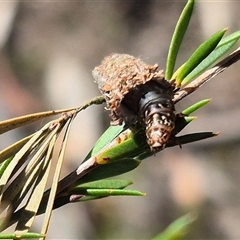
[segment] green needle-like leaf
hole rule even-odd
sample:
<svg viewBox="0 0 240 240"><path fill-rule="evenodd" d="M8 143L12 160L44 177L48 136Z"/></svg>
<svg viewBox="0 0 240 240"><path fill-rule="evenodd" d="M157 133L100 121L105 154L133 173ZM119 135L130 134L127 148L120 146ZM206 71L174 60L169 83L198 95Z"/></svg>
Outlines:
<svg viewBox="0 0 240 240"><path fill-rule="evenodd" d="M133 183L131 182L126 180L116 179L109 179L105 180L102 180L90 182L82 184L79 185L71 189L72 196L76 196L77 201L79 201L78 197L80 196L80 200L82 200L82 196L87 197L89 196L102 197L114 196L119 195L117 196L124 195L141 196L145 195L144 193L134 190L124 190L126 189L123 189ZM85 198L84 201L86 200Z"/></svg>
<svg viewBox="0 0 240 240"><path fill-rule="evenodd" d="M122 196L126 195L137 196L144 196L145 194L139 191L134 190L116 189L88 189L87 192L89 195L102 197L113 196Z"/></svg>
<svg viewBox="0 0 240 240"><path fill-rule="evenodd" d="M204 106L210 102L210 99L205 99L203 100L202 100L194 104L182 111L183 116L184 115L188 115L187 116L191 114L200 108Z"/></svg>
<svg viewBox="0 0 240 240"><path fill-rule="evenodd" d="M179 218L173 222L161 233L152 239L153 240L175 240L186 239L186 235L187 233L190 229L196 218L197 217L192 214L188 214Z"/></svg>
<svg viewBox="0 0 240 240"><path fill-rule="evenodd" d="M182 136L176 137L170 141L168 143L166 147L173 147L177 145L181 146L185 144L191 143L202 140L212 137L219 135L217 134L219 133L207 132L199 132L201 133L197 133L187 134ZM139 155L138 158L139 160L143 160L151 156L152 156L152 154L150 150Z"/></svg>
<svg viewBox="0 0 240 240"><path fill-rule="evenodd" d="M187 28L191 17L194 5L194 0L188 0L188 1L185 7L182 12L180 17L175 28L170 45L166 63L165 76L166 79L171 79L173 73L176 60L178 52L185 34Z"/></svg>
<svg viewBox="0 0 240 240"><path fill-rule="evenodd" d="M170 147L177 145L176 142L179 142L181 145L191 143L202 140L212 137L216 136L220 133L206 132L197 132L199 133L195 133L187 134L182 136L176 137L176 141L175 143L171 143L170 141L169 146Z"/></svg>
<svg viewBox="0 0 240 240"><path fill-rule="evenodd" d="M69 198L73 200L70 202L76 202L87 201L102 198L112 196L143 196L146 194L139 191L135 190L109 189L88 189L83 195L79 194L77 194L73 195Z"/></svg>
<svg viewBox="0 0 240 240"><path fill-rule="evenodd" d="M101 150L115 138L122 132L123 132L124 128L122 124L121 126L110 126L101 136L95 144L91 151L89 153L86 157L85 160L89 159L90 157L95 155Z"/></svg>
<svg viewBox="0 0 240 240"><path fill-rule="evenodd" d="M149 149L149 147L146 142L145 133L145 132L140 130L140 131L135 133L131 132L129 134L128 139L120 143L115 145L99 154L96 158L96 162L99 164L105 164L114 161L129 157L134 157L138 155L140 153L147 149Z"/></svg>
<svg viewBox="0 0 240 240"><path fill-rule="evenodd" d="M220 58L235 45L238 41L240 37L240 31L238 31L224 38L220 41L218 45L214 51L207 56L194 70L187 75L181 83L182 87L183 86L187 84L192 80L194 79L202 73L213 64Z"/></svg>
<svg viewBox="0 0 240 240"><path fill-rule="evenodd" d="M18 234L18 232L16 232L12 234L0 234L0 239L19 239L17 240L22 239L32 239L39 238L37 239L44 237L44 235L42 234L30 232L21 234Z"/></svg>
<svg viewBox="0 0 240 240"><path fill-rule="evenodd" d="M8 166L12 159L13 158L9 158L5 160L0 166L0 178L1 178L4 172Z"/></svg>
<svg viewBox="0 0 240 240"><path fill-rule="evenodd" d="M132 184L132 182L128 180L116 179L105 179L101 180L85 183L79 185L73 188L73 190L74 190L81 189L79 190L86 189L111 189L122 189Z"/></svg>
<svg viewBox="0 0 240 240"><path fill-rule="evenodd" d="M79 195L72 196L77 198L73 200L75 201L78 202L87 201L102 198L112 196L146 196L144 195L146 194L136 190L130 190L108 189L88 189L87 192L87 194L82 196L80 195Z"/></svg>
<svg viewBox="0 0 240 240"><path fill-rule="evenodd" d="M178 69L173 75L172 79L175 79L177 84L177 85L181 85L181 83L186 76L198 65L214 50L222 38L225 33L227 29L224 29L219 31L213 35L198 47L185 63L180 67Z"/></svg>

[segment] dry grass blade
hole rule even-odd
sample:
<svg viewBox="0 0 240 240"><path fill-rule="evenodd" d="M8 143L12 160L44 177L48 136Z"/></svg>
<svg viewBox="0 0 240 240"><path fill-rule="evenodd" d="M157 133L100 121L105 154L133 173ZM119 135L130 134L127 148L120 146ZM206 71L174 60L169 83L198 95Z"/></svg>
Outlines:
<svg viewBox="0 0 240 240"><path fill-rule="evenodd" d="M15 156L9 164L3 173L0 182L2 187L1 198L5 205L5 208L1 208L2 211L7 208L7 216L9 216L9 222L7 217L1 226L2 230L11 224L11 216L17 209L32 187L30 196L27 203L21 212L18 219L17 231L20 235L23 233L28 231L32 224L39 207L48 177L50 164L55 143L58 136L67 122L75 117L76 111L66 113L58 119L50 122L32 136Z"/></svg>
<svg viewBox="0 0 240 240"><path fill-rule="evenodd" d="M205 83L214 77L222 72L233 64L240 60L240 48L237 49L227 57L225 58L210 69L206 71L198 77L193 81L187 85L182 89L181 89L178 91L176 93L173 100L176 103L188 95L193 92L200 87Z"/></svg>
<svg viewBox="0 0 240 240"><path fill-rule="evenodd" d="M42 129L33 135L33 136L24 146L14 157L10 163L7 168L4 172L0 180L0 190L1 192L0 197L0 201L1 203L3 191L13 171L19 162L24 156L29 154L31 151L32 147L39 138L40 136L44 134L44 132L48 130L51 125L51 123L50 123L46 125Z"/></svg>
<svg viewBox="0 0 240 240"><path fill-rule="evenodd" d="M76 115L74 115L69 122L67 126L66 132L65 132L61 148L58 159L56 169L55 167L55 172L51 189L50 193L46 210L43 224L41 232L41 234L45 235L47 231L49 224L50 219L52 212L54 202L56 193L57 191L58 183L59 179L65 152L67 143L67 140L69 135L71 124L75 116ZM45 239L45 236L44 238L41 239Z"/></svg>
<svg viewBox="0 0 240 240"><path fill-rule="evenodd" d="M6 121L0 123L0 133L2 133L10 130L41 119L61 113L64 113L59 119L49 122L41 129L35 133L21 140L0 152L0 161L5 163L1 171L0 182L0 201L4 202L1 206L5 206L1 211L7 210L7 217L4 218L0 228L3 229L11 225L15 222L18 222L17 231L19 233L27 232L32 224L39 206L48 176L48 168L54 148L55 141L65 125L69 120L73 120L79 112L94 104L101 104L105 100L100 96L89 101L77 108L46 112L24 116ZM51 196L52 201L49 202L48 213L42 230L46 232L51 214L53 202L56 190L65 149L66 148L67 136L69 132L69 124L65 135L60 153L53 186ZM27 204L20 211L17 219L12 218L18 210L19 206L30 192ZM11 156L15 156L11 160Z"/></svg>
<svg viewBox="0 0 240 240"><path fill-rule="evenodd" d="M76 108L72 108L60 110L42 112L23 116L0 122L0 134L2 134L13 129L23 126L50 116L56 115L58 114L76 110L76 114L94 104L101 104L106 100L101 96L99 96L92 99L81 106ZM24 138L1 151L0 152L0 163L12 156L14 156L25 144L33 135L31 135Z"/></svg>
<svg viewBox="0 0 240 240"><path fill-rule="evenodd" d="M0 152L0 163L1 163L10 157L14 156L26 143L27 142L28 142L30 138L32 138L34 134L31 135L26 137L22 139L1 151Z"/></svg>
<svg viewBox="0 0 240 240"><path fill-rule="evenodd" d="M30 139L20 151L20 154L16 154L16 159L15 163L13 164L14 160L10 163L6 169L1 180L5 179L6 183L3 187L2 198L2 202L5 204L2 204L1 211L7 208L7 216L1 224L1 230L8 226L8 220L11 219L12 213L18 208L20 204L27 194L30 188L33 187L33 192L30 198L29 201L30 206L27 205L27 211L25 208L22 214L24 216L18 219L18 229L21 229L24 233L30 227L38 209L41 199L40 194L42 195L44 191L45 187L45 183L41 181L43 176L48 176L48 173L45 162L48 155L49 149L53 151L52 139L54 139L54 142L60 130L54 120L46 125L40 130ZM40 186L43 188L41 193L37 184L37 183L41 182ZM34 191L36 186L37 191L38 192ZM9 173L11 177L9 180ZM33 185L35 181L35 187ZM38 194L33 194L35 192ZM11 164L13 166L9 166Z"/></svg>
<svg viewBox="0 0 240 240"><path fill-rule="evenodd" d="M43 194L45 189L50 169L53 151L55 142L56 142L57 137L56 133L51 140L49 144L48 150L42 166L40 174L38 174L38 177L30 197L27 204L26 205L24 210L22 213L17 226L16 231L21 234L28 231L29 229L32 225L39 207L41 200Z"/></svg>
<svg viewBox="0 0 240 240"><path fill-rule="evenodd" d="M53 116L58 114L67 112L72 111L77 109L79 108L68 108L70 109L57 110L53 111L49 111L37 113L21 116L16 118L10 119L3 121L0 122L0 134L2 134L9 131L26 125L37 121L43 119L47 117Z"/></svg>
<svg viewBox="0 0 240 240"><path fill-rule="evenodd" d="M27 193L30 188L31 188L33 183L36 179L39 173L39 168L40 170L44 161L47 151L49 151L49 145L59 130L57 128L52 131L53 132L47 133L42 137L40 142L38 144L40 145L38 149L36 147L36 154L35 152L25 167L16 177L7 188L3 195L3 196L2 200L5 201L13 203L13 205L17 205L21 203L18 202L21 201ZM27 160L29 156L24 156L24 160L26 161ZM20 196L18 196L20 190L21 192ZM12 206L13 210L15 210L14 206L13 208ZM19 164L22 165L24 164ZM15 169L18 170L20 169Z"/></svg>

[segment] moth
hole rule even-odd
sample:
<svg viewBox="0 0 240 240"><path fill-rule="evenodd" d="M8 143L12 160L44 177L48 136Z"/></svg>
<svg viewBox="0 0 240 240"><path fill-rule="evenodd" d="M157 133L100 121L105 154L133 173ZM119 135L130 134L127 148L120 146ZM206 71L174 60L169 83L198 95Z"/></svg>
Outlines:
<svg viewBox="0 0 240 240"><path fill-rule="evenodd" d="M165 147L170 137L175 126L176 115L173 99L175 87L174 83L164 79L163 71L158 69L158 65L148 65L141 60L126 54L113 54L104 58L100 66L95 67L92 73L100 91L106 100L108 110L110 110L111 125L120 125L125 123L126 127L133 127L135 123L140 123L145 128L146 138L148 144L153 153Z"/></svg>

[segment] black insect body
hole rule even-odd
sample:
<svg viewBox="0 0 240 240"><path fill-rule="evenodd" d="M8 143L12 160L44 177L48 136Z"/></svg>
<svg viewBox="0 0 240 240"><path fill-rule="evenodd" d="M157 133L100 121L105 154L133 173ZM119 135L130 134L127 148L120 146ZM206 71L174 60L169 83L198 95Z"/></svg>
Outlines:
<svg viewBox="0 0 240 240"><path fill-rule="evenodd" d="M165 147L175 126L176 117L174 104L172 100L173 98L175 85L165 80L162 71L157 70L158 66L157 65L151 66L146 64L140 60L126 54L113 54L105 58L100 66L96 67L93 71L93 75L98 85L101 92L106 100L108 108L111 112L110 116L112 125L118 125L124 122L128 127L132 127L137 121L145 127L147 142L153 152L155 152Z"/></svg>
<svg viewBox="0 0 240 240"><path fill-rule="evenodd" d="M173 96L173 89L171 85L164 79L159 82L153 80L146 83L137 87L129 92L124 98L121 103L133 114L138 117L137 121L141 122L145 127L147 142L151 149L154 152L160 149L164 148L175 126L175 109L174 104L172 100ZM125 124L133 124L127 122Z"/></svg>

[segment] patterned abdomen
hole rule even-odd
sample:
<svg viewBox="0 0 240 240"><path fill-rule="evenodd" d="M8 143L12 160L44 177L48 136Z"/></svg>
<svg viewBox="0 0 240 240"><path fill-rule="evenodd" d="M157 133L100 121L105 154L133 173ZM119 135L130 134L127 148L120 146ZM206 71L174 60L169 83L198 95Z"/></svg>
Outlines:
<svg viewBox="0 0 240 240"><path fill-rule="evenodd" d="M155 152L160 149L164 148L171 135L172 131L175 126L175 110L174 105L170 96L165 94L159 94L159 98L153 102L150 101L145 103L147 105L143 106L143 121L145 125L147 142L153 152ZM148 94L151 95L151 92Z"/></svg>

